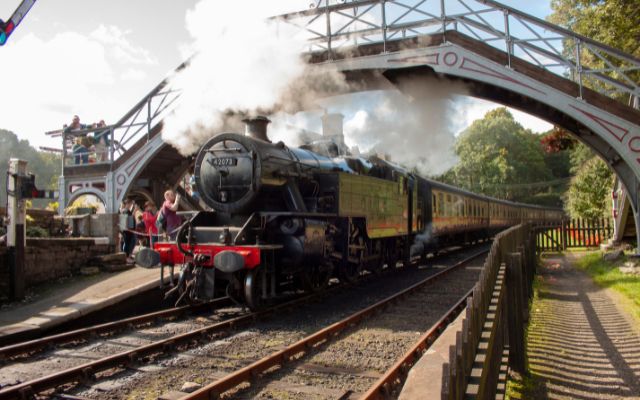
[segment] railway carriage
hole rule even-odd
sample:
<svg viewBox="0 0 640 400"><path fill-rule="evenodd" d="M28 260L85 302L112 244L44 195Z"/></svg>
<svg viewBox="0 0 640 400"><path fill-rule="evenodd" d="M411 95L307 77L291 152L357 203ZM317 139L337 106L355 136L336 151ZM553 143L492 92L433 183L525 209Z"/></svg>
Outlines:
<svg viewBox="0 0 640 400"><path fill-rule="evenodd" d="M377 157L365 158L346 155L334 142L317 143L295 148L270 142L266 134L267 118L261 117L247 121L246 135L227 133L214 136L201 148L196 159L195 174L198 191L211 210L200 212L181 226L175 242L156 243L153 250L140 251L137 263L148 266L160 264L181 265L180 280L174 290L180 294L179 300L195 301L206 300L226 294L256 310L292 289L321 290L333 276L349 283L357 280L363 272L378 273L386 266L395 267L399 261L407 265L414 256L424 257L444 246L485 240L504 228L529 220L539 221L561 217L561 212L494 199L420 177Z"/></svg>

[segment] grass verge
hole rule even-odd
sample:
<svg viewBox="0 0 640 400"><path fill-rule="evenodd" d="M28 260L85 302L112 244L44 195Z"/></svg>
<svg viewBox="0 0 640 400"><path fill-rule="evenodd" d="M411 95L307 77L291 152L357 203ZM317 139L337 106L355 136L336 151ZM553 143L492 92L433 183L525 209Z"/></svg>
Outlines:
<svg viewBox="0 0 640 400"><path fill-rule="evenodd" d="M618 294L617 301L635 321L636 327L640 327L640 276L621 273L619 267L624 266L625 262L633 258L626 256L614 262L604 261L602 251L591 251L575 259L574 265L589 275L598 286L609 289ZM507 380L506 399L533 399L542 397L545 392L544 385L544 380L536 375L522 376L512 373ZM530 310L544 309L545 303L539 296L540 290L544 288L545 282L537 276L534 283L534 295ZM536 319L532 318L526 329L526 339L530 331L535 331Z"/></svg>
<svg viewBox="0 0 640 400"><path fill-rule="evenodd" d="M613 262L605 261L602 256L602 252L599 251L587 254L576 260L576 266L587 273L593 279L595 283L601 287L610 289L620 294L623 300L622 305L629 314L633 317L637 324L640 324L640 276L636 275L625 274L621 272L618 267L623 266L626 261L631 260L631 258L626 256L622 259Z"/></svg>

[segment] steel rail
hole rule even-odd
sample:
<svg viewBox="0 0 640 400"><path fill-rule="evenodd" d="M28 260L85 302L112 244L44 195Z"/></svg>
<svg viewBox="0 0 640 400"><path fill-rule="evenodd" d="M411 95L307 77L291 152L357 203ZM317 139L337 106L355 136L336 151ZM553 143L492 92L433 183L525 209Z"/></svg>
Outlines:
<svg viewBox="0 0 640 400"><path fill-rule="evenodd" d="M199 339L215 334L220 334L240 326L246 326L255 320L327 294L344 286L340 284L321 292L310 294L273 307L263 311L251 313L226 320L139 347L61 371L12 386L0 389L0 400L11 399L27 399L38 393L70 383L91 380L95 374L109 369L124 367L135 363L140 359L146 356L170 351L179 345L190 344ZM442 274L446 270L432 276L433 277ZM476 257L484 251L472 256Z"/></svg>
<svg viewBox="0 0 640 400"><path fill-rule="evenodd" d="M0 400L11 399L24 399L32 397L36 394L69 383L90 380L95 374L109 369L123 367L136 363L137 360L149 355L167 352L182 344L189 344L199 339L210 335L222 333L240 326L247 325L255 320L313 299L326 294L345 285L337 285L325 291L307 295L259 312L250 313L210 325L136 348L48 375L5 388L0 389Z"/></svg>
<svg viewBox="0 0 640 400"><path fill-rule="evenodd" d="M186 306L168 309L106 323L53 335L28 341L0 347L0 360L5 360L19 355L43 351L49 348L53 345L58 345L106 334L113 333L139 325L157 320L180 316L189 313L198 312L211 307L223 307L232 303L228 297L224 297L208 302L191 306Z"/></svg>
<svg viewBox="0 0 640 400"><path fill-rule="evenodd" d="M11 399L24 399L32 397L37 393L69 383L90 380L95 374L109 369L123 367L135 363L143 357L155 354L169 352L177 346L191 343L201 338L226 331L236 327L248 324L258 318L307 300L315 295L310 295L260 312L250 313L213 324L188 332L177 335L97 360L12 386L0 389L0 400Z"/></svg>
<svg viewBox="0 0 640 400"><path fill-rule="evenodd" d="M397 293L353 314L290 345L283 349L261 359L222 378L192 393L180 398L180 400L204 400L217 399L224 393L246 382L250 382L261 374L274 367L281 366L323 343L327 342L347 328L355 325L394 302L418 290L466 264L489 251L483 250Z"/></svg>
<svg viewBox="0 0 640 400"><path fill-rule="evenodd" d="M448 325L465 309L468 299L473 293L473 287L453 306L449 309L445 315L438 321L425 333L420 338L380 379L361 397L360 400L380 400L388 398L394 386L398 385L403 382L409 370L420 358L424 353L435 341L443 332Z"/></svg>

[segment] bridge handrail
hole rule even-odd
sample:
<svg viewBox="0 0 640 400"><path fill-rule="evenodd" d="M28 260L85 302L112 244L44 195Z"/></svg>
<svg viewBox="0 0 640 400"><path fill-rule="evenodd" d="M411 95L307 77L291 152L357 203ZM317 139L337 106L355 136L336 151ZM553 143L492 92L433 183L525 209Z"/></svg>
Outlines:
<svg viewBox="0 0 640 400"><path fill-rule="evenodd" d="M617 56L625 59L630 62L640 64L640 58L637 58L618 49L614 48L590 38L574 32L534 16L530 15L511 7L492 0L474 0L476 1L490 6L495 8L499 8L509 12L529 21L553 31L555 31L567 36L571 36L579 39L583 42L591 44Z"/></svg>
<svg viewBox="0 0 640 400"><path fill-rule="evenodd" d="M63 130L48 131L46 135L62 137L62 152L65 166L81 167L96 163L111 163L122 157L131 146L140 140L149 140L154 127L165 118L171 107L180 96L180 91L173 89L162 90L167 87L167 80L164 80L132 108L117 122L111 125L67 132ZM88 161L76 158L80 154L73 154L71 150L74 138L81 137L89 137L105 130L108 130L109 143L107 147L108 159L99 160L100 156L95 150L87 149L86 151L92 157L95 153L95 160ZM148 112L143 113L144 109Z"/></svg>
<svg viewBox="0 0 640 400"><path fill-rule="evenodd" d="M82 167L96 163L112 163L122 157L131 146L140 140L149 140L154 127L163 120L176 100L180 97L180 91L169 87L170 78L190 63L191 58L178 66L171 75L164 79L130 109L114 124L102 127L94 127L65 133L63 129L46 132L47 136L62 137L62 148L64 166ZM92 135L109 129L108 156L106 160L99 160L99 155L94 151L88 149L88 154L95 155L95 159L87 163L79 162L71 151L73 138Z"/></svg>
<svg viewBox="0 0 640 400"><path fill-rule="evenodd" d="M310 33L310 51L318 50L332 52L354 41L354 45L362 44L382 43L386 53L386 43L402 32L402 37L426 35L418 29L434 26L438 28L434 33L443 33L452 28L457 31L462 27L478 39L497 47L494 42L499 41L503 44L499 47L508 54L508 66L511 67L511 56L518 56L560 76L568 71L579 86L579 97L583 99L584 79L592 79L599 82L591 88L610 98L627 103L640 96L640 82L629 75L629 71L640 72L640 59L634 56L539 18L492 0L349 0L332 5L329 0L316 0L311 9L275 16L273 20L290 23ZM598 68L587 68L582 65L582 58L589 56L604 64ZM496 12L503 15L502 23L491 23L484 17L487 13L497 18ZM402 9L399 16L389 17L389 5L397 6ZM512 28L520 28L523 32L520 38L511 34ZM463 12L451 13L452 5L461 8ZM491 36L483 39L478 31ZM324 22L324 27L311 26ZM343 21L336 20L333 16L340 17ZM555 72L554 68L563 68ZM628 100L620 97L629 96Z"/></svg>

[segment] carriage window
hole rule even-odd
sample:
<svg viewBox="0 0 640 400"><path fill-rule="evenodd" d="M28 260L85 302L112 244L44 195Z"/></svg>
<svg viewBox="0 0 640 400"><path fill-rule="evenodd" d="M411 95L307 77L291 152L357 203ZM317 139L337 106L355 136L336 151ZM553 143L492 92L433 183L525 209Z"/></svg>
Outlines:
<svg viewBox="0 0 640 400"><path fill-rule="evenodd" d="M437 216L438 215L437 208L437 197L434 193L432 196L432 206L433 214Z"/></svg>
<svg viewBox="0 0 640 400"><path fill-rule="evenodd" d="M451 216L452 212L451 205L451 195L447 194L446 196L445 215L447 216Z"/></svg>

